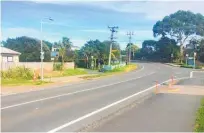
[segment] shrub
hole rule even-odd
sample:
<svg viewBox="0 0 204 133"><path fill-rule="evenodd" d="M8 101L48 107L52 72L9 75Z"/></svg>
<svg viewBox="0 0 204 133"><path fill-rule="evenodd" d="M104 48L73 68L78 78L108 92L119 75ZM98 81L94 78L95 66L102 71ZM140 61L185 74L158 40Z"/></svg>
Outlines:
<svg viewBox="0 0 204 133"><path fill-rule="evenodd" d="M53 70L55 71L59 71L63 69L63 67L62 63L54 63L53 66Z"/></svg>
<svg viewBox="0 0 204 133"><path fill-rule="evenodd" d="M201 103L201 105L197 112L196 121L194 131L197 132L204 132L204 98L202 98Z"/></svg>
<svg viewBox="0 0 204 133"><path fill-rule="evenodd" d="M26 68L23 66L24 67L19 67L11 68L6 71L1 71L1 75L3 79L24 79L29 80L33 78L33 72L30 70L32 69Z"/></svg>

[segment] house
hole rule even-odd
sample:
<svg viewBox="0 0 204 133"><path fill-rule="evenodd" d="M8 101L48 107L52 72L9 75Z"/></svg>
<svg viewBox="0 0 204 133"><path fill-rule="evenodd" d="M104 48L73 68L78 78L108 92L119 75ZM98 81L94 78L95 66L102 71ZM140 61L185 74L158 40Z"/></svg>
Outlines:
<svg viewBox="0 0 204 133"><path fill-rule="evenodd" d="M15 62L15 63L19 62L19 55L22 54L18 52L7 48L1 46L0 52L1 56L0 54L0 60L1 64L3 62Z"/></svg>
<svg viewBox="0 0 204 133"><path fill-rule="evenodd" d="M56 56L59 56L59 47L55 45L52 46L51 55L51 60L53 61ZM71 51L80 50L80 47L76 46L71 46Z"/></svg>

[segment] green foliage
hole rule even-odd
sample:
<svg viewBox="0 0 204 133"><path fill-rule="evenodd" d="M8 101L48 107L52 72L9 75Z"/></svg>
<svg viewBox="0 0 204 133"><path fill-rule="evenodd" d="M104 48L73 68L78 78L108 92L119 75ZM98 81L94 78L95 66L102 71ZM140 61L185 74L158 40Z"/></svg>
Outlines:
<svg viewBox="0 0 204 133"><path fill-rule="evenodd" d="M51 83L50 82L37 80L36 82L33 82L33 80L19 79L2 79L1 82L2 85L5 86L12 86L27 85L42 85L47 83Z"/></svg>
<svg viewBox="0 0 204 133"><path fill-rule="evenodd" d="M87 74L87 72L83 69L77 68L75 69L67 69L63 71L63 76L69 76L78 75Z"/></svg>
<svg viewBox="0 0 204 133"><path fill-rule="evenodd" d="M75 61L75 65L80 68L87 68L87 65L88 61L87 63L86 59L79 59ZM89 63L88 65L89 68Z"/></svg>
<svg viewBox="0 0 204 133"><path fill-rule="evenodd" d="M169 62L172 60L171 55L172 53L173 55L173 60L174 60L178 59L180 54L179 53L179 48L176 44L176 41L174 39L166 38L168 37L163 37L157 41L151 40L145 40L142 45L142 48L136 52L135 57L138 58L144 58L150 60L156 61Z"/></svg>
<svg viewBox="0 0 204 133"><path fill-rule="evenodd" d="M19 56L19 60L22 62L27 62L25 61L31 62L40 61L40 40L39 40L32 38L24 36L20 37L18 37L14 39L8 38L4 43L4 47L6 47L13 50L20 52L22 54ZM44 61L50 61L51 58L50 51L49 47L43 42L44 59Z"/></svg>
<svg viewBox="0 0 204 133"><path fill-rule="evenodd" d="M199 43L199 48L197 52L198 54L198 60L201 60L199 61L204 62L204 39L201 39Z"/></svg>
<svg viewBox="0 0 204 133"><path fill-rule="evenodd" d="M193 68L195 67L191 66L183 64L183 65L179 66L181 67L188 68Z"/></svg>
<svg viewBox="0 0 204 133"><path fill-rule="evenodd" d="M11 68L6 71L1 71L1 75L3 79L22 79L29 80L33 78L33 71L32 73L31 69L23 67L17 67L15 68Z"/></svg>
<svg viewBox="0 0 204 133"><path fill-rule="evenodd" d="M179 11L164 17L162 21L157 21L155 25L153 27L153 32L155 37L160 35L164 36L169 35L176 38L176 40L184 44L184 43L189 36L194 34L201 35L202 35L202 32L201 32L204 28L204 16L200 14L195 14L189 11L185 11L179 10Z"/></svg>
<svg viewBox="0 0 204 133"><path fill-rule="evenodd" d="M65 63L63 62L73 61L74 59L74 51L71 50L72 44L72 43L69 38L65 37L62 38L62 43L61 41L57 42L54 43L54 46L59 48L59 56L57 57L57 61L59 61L63 64Z"/></svg>
<svg viewBox="0 0 204 133"><path fill-rule="evenodd" d="M196 117L195 125L194 132L204 132L204 98L202 98L200 107L197 112Z"/></svg>
<svg viewBox="0 0 204 133"><path fill-rule="evenodd" d="M53 66L53 70L55 71L59 71L63 70L63 66L62 63L54 63Z"/></svg>
<svg viewBox="0 0 204 133"><path fill-rule="evenodd" d="M91 60L91 56L92 56L97 59L102 60L105 62L107 62L104 60L108 59L110 47L110 41L107 41L101 42L98 40L91 40L89 41L82 47L80 51L81 51L81 58L87 58L87 56L89 60ZM120 56L120 51L119 53L120 49L119 44L115 43L113 43L112 48L112 50L115 52L112 52L112 58L113 56L112 60L118 60Z"/></svg>
<svg viewBox="0 0 204 133"><path fill-rule="evenodd" d="M204 36L204 16L200 14L194 14L193 12L189 11L185 11L179 10L179 11L164 17L163 20L159 21L157 21L155 25L153 27L153 31L154 37L160 36L165 37L170 36L170 37L175 39L180 45L180 60L182 63L183 57L184 59L183 46L186 42L189 39L196 35L199 36Z"/></svg>
<svg viewBox="0 0 204 133"><path fill-rule="evenodd" d="M185 64L183 64L179 67L190 68L194 68L194 66L190 66ZM196 66L195 69L202 69L202 66Z"/></svg>

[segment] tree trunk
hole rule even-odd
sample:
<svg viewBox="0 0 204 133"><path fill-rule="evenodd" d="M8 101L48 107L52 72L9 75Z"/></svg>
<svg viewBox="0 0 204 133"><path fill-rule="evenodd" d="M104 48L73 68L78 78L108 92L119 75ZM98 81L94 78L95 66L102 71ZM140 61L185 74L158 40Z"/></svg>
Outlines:
<svg viewBox="0 0 204 133"><path fill-rule="evenodd" d="M183 45L181 42L180 47L180 63L183 63L184 56L183 53L184 55Z"/></svg>

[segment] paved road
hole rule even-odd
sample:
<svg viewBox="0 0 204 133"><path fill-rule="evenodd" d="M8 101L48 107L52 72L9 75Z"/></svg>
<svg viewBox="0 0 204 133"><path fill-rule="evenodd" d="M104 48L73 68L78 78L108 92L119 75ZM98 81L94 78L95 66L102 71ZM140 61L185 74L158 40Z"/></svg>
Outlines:
<svg viewBox="0 0 204 133"><path fill-rule="evenodd" d="M153 96L146 100L140 104L134 104L134 106L127 111L103 122L98 123L97 127L88 129L88 131L95 132L192 132L194 128L195 116L196 112L200 105L200 101L203 96L198 95L194 95L174 94L166 94L162 93ZM177 84L180 85L192 87L195 86L200 86L200 89L204 89L204 73L201 72L194 75L193 78L185 79L180 80Z"/></svg>
<svg viewBox="0 0 204 133"><path fill-rule="evenodd" d="M190 69L184 69L169 66L157 63L137 63L142 67L138 70L123 74L100 79L85 82L85 83L76 84L64 87L61 87L53 89L44 90L1 97L2 102L1 113L1 121L2 119L1 128L2 132L11 132L15 131L20 132L26 131L27 132L38 131L42 132L71 131L75 131L88 124L94 121L107 115L112 111L116 110L121 106L126 103L127 98L131 95L137 94L133 96L136 97L143 91L151 86L155 85L155 81L163 82L169 79L173 75L178 78L181 77L185 77L189 76Z"/></svg>

